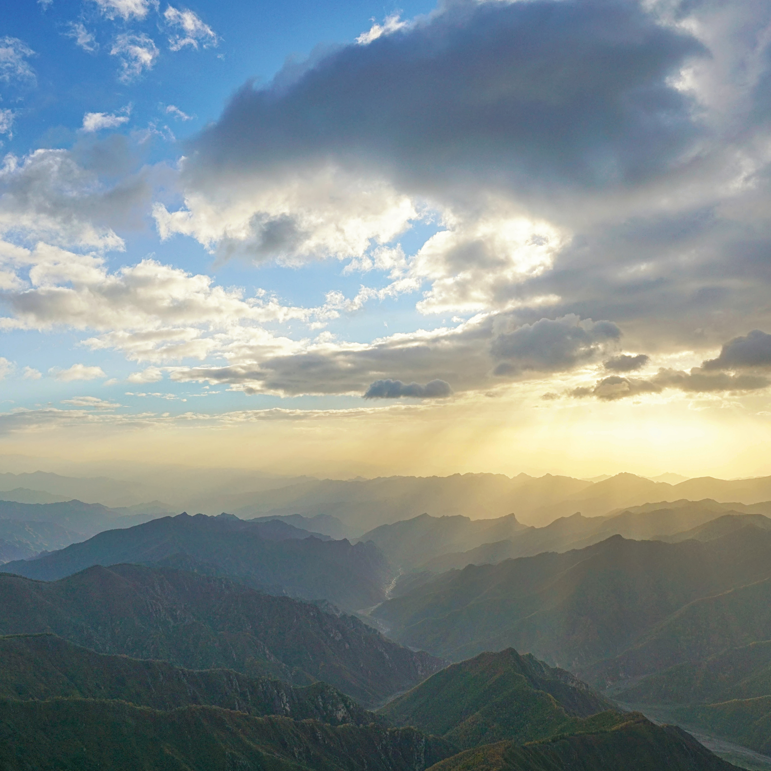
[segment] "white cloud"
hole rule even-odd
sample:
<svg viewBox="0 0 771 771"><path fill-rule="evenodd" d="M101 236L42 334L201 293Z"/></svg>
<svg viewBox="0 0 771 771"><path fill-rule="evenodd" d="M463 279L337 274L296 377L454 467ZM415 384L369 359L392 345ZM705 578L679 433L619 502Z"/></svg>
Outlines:
<svg viewBox="0 0 771 771"><path fill-rule="evenodd" d="M106 377L104 372L99 366L88 366L78 363L65 370L57 368L51 368L48 373L57 380L65 382L80 381L87 381Z"/></svg>
<svg viewBox="0 0 771 771"><path fill-rule="evenodd" d="M163 379L163 372L159 368L153 367L147 367L144 371L132 373L126 380L131 383L140 384L157 382Z"/></svg>
<svg viewBox="0 0 771 771"><path fill-rule="evenodd" d="M7 135L12 139L12 131L15 114L13 110L9 109L0 109L0 135Z"/></svg>
<svg viewBox="0 0 771 771"><path fill-rule="evenodd" d="M174 105L167 105L165 109L165 113L171 115L178 120L187 121L191 120L193 116L187 114L180 109Z"/></svg>
<svg viewBox="0 0 771 771"><path fill-rule="evenodd" d="M16 364L3 357L0 357L0 380L4 379L15 370Z"/></svg>
<svg viewBox="0 0 771 771"><path fill-rule="evenodd" d="M118 17L126 21L133 19L143 20L147 15L151 6L156 4L151 0L92 0L97 4L104 15L108 18L113 19Z"/></svg>
<svg viewBox="0 0 771 771"><path fill-rule="evenodd" d="M69 25L69 31L65 33L68 37L73 38L78 46L86 52L92 53L98 50L98 46L94 34L88 31L84 24L80 22L74 22Z"/></svg>
<svg viewBox="0 0 771 771"><path fill-rule="evenodd" d="M35 82L35 74L27 60L36 53L20 39L7 36L0 38L0 80L7 83L16 82Z"/></svg>
<svg viewBox="0 0 771 771"><path fill-rule="evenodd" d="M184 8L178 9L169 5L164 13L164 18L168 26L175 31L168 38L169 46L172 51L178 51L186 46L198 49L200 43L205 48L218 45L219 39L215 32L198 17L194 12Z"/></svg>
<svg viewBox="0 0 771 771"><path fill-rule="evenodd" d="M453 392L487 390L501 383L529 379L541 379L550 373L567 372L598 360L609 352L615 351L621 332L614 324L571 316L556 320L542 319L531 325L518 324L512 313L482 314L455 327L396 334L367 343L343 343L323 334L316 341L306 341L291 350L272 355L271 351L232 346L220 352L229 362L224 366L179 367L171 371L172 380L204 382L223 385L250 393L268 393L286 396L317 394L446 396ZM427 383L434 383L428 393L420 389Z"/></svg>
<svg viewBox="0 0 771 771"><path fill-rule="evenodd" d="M570 0L552 3L442 3L436 12L406 25L380 23L356 45L344 46L284 69L270 84L243 86L217 121L200 134L181 170L184 204L177 212L158 206L155 213L160 235L191 235L222 259L234 256L291 263L332 257L348 261L345 271L388 270L394 282L409 280L425 292L417 307L422 313L485 313L516 310L520 324L567 317L610 319L625 329L625 342L637 350L655 337L661 350L704 349L751 327L769 329L767 257L771 244L767 213L771 200L771 5L749 0L730 3L662 1L609 3ZM441 222L442 230L393 266L378 266L375 255L421 219ZM365 289L351 300L335 294L334 306L345 312L383 290Z"/></svg>
<svg viewBox="0 0 771 771"><path fill-rule="evenodd" d="M85 114L83 120L82 130L89 133L99 131L105 129L116 128L128 122L130 115L132 106L129 104L121 110L115 113L108 113L94 112Z"/></svg>
<svg viewBox="0 0 771 771"><path fill-rule="evenodd" d="M120 62L120 72L119 79L124 82L129 82L139 77L154 66L160 52L152 39L145 34L131 34L125 33L117 36L110 50L110 54L119 58Z"/></svg>
<svg viewBox="0 0 771 771"><path fill-rule="evenodd" d="M126 392L126 396L130 396L140 398L158 398L170 401L179 401L186 402L187 399L170 393L154 392L149 393L143 392Z"/></svg>
<svg viewBox="0 0 771 771"><path fill-rule="evenodd" d="M71 399L63 400L62 404L83 408L97 409L102 410L113 410L119 408L121 404L110 402L96 397L84 396L82 397L75 397ZM82 380L87 378L78 378Z"/></svg>
<svg viewBox="0 0 771 771"><path fill-rule="evenodd" d="M123 250L123 241L115 232L114 227L130 225L138 221L149 201L150 189L147 171L141 170L135 175L125 172L125 167L133 162L123 139L95 146L100 164L112 163L122 174L117 182L103 183L99 173L83 164L83 158L68 150L40 149L23 158L8 154L0 167L0 235L8 234L27 243L42 241L77 248L104 250ZM111 169L107 167L105 176L109 178Z"/></svg>
<svg viewBox="0 0 771 771"><path fill-rule="evenodd" d="M11 314L0 320L0 328L49 329L60 327L97 331L102 333L85 341L93 350L114 349L122 350L131 361L162 362L205 357L224 351L250 351L252 355L274 355L298 349L298 343L263 329L264 324L285 322L293 319L305 323L338 316L338 310L328 305L317 308L305 308L282 305L277 298L260 291L253 297L245 297L241 290L216 286L210 276L193 274L149 259L113 272L107 269L104 258L95 254L79 254L40 243L33 249L27 249L0 241L0 278L4 268L8 276L5 303ZM155 382L161 373L152 367L131 377L132 382Z"/></svg>
<svg viewBox="0 0 771 771"><path fill-rule="evenodd" d="M505 308L522 304L522 299L512 290L529 279L547 272L553 265L556 257L569 240L567 234L548 222L507 215L506 207L490 205L482 217L463 219L449 218L448 227L427 240L412 261L410 271L412 276L431 282L431 288L417 307L424 313L477 312L494 307ZM554 297L528 298L529 305L544 306L560 298Z"/></svg>
<svg viewBox="0 0 771 771"><path fill-rule="evenodd" d="M213 185L204 193L194 193L188 196L182 209L172 212L159 203L153 212L162 240L179 233L192 236L221 258L243 257L258 262L274 260L294 265L306 259L334 257L338 259L363 258L371 246L388 243L406 229L419 215L412 200L387 183L360 177L333 166L324 164L284 174L241 180L234 179L229 185Z"/></svg>
<svg viewBox="0 0 771 771"><path fill-rule="evenodd" d="M382 24L374 23L372 27L367 32L363 33L356 38L356 42L360 45L366 45L383 36L391 34L408 26L407 22L400 19L400 15L396 13L390 15L385 18Z"/></svg>
<svg viewBox="0 0 771 771"><path fill-rule="evenodd" d="M25 366L23 372L23 378L31 380L38 380L43 376L39 370L32 368L28 366Z"/></svg>

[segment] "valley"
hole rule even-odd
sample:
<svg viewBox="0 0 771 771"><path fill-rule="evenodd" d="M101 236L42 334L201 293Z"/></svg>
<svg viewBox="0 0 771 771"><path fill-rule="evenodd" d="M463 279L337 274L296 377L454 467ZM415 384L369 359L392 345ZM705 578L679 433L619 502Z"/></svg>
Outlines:
<svg viewBox="0 0 771 771"><path fill-rule="evenodd" d="M43 536L52 547L0 565L0 702L5 730L13 730L40 768L59 768L46 744L25 744L42 730L117 769L124 762L155 768L154 746L191 769L205 757L206 768L257 767L269 757L276 768L357 768L357 756L382 769L542 769L580 755L591 771L622 762L629 768L727 769L771 767L771 748L764 741L771 716L771 522L771 503L709 500L639 501L638 492L662 485L622 476L581 487L605 486L636 505L591 516L575 513L542 526L524 525L518 512L474 518L459 514L382 515L380 525L356 538L337 508L256 516L168 514L151 508L130 514L95 504L0 502L0 532L24 534L31 551ZM138 724L143 738L123 759L102 754L93 741L110 744L93 722L97 714L109 715L113 741ZM471 486L500 494L506 480L482 477ZM426 497L444 482L416 480L406 487ZM457 493L462 479L449 479L447 490ZM228 739L233 730L248 738L245 744ZM694 738L685 739L667 724L678 725ZM68 761L73 769L86 758L76 754ZM347 485L336 482L334 495L343 496ZM348 489L361 499L363 482ZM648 754L631 753L644 740ZM207 736L202 746L189 731ZM760 481L742 489L765 489Z"/></svg>

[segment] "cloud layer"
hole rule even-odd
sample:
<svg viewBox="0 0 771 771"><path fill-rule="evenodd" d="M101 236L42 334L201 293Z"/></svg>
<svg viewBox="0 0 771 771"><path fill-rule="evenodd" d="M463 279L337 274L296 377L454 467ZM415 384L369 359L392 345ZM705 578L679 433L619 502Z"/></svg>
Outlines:
<svg viewBox="0 0 771 771"><path fill-rule="evenodd" d="M0 285L4 330L76 329L91 352L118 350L135 364L127 381L218 384L249 394L363 396L368 399L441 398L469 392L486 393L532 379L562 394L608 401L686 394L745 394L765 390L771 361L770 306L771 109L770 9L752 0L723 4L708 0L538 0L510 3L455 0L416 20L390 16L346 44L317 50L306 62L291 61L268 83L244 83L219 117L186 143L178 164L142 165L133 101L79 110L73 147L44 147L4 158L0 174ZM78 20L66 32L83 50L113 55L127 90L171 52L218 46L222 38L192 10L140 0L91 0L100 40ZM260 272L247 289L218 283L213 272L230 259L302 270L311 261L328 261L314 301L290 302L259 288ZM0 39L0 82L18 87L35 83L33 50L17 38ZM178 257L176 264L131 249L131 229L142 230L151 211L157 234ZM378 337L370 321L382 306L398 309L401 332ZM184 239L194 239L215 257L214 269L187 267ZM357 313L367 318L367 335L354 336L340 320ZM186 123L191 116L165 100L153 108ZM15 110L0 112L0 132L11 133ZM352 275L364 282L351 290Z"/></svg>

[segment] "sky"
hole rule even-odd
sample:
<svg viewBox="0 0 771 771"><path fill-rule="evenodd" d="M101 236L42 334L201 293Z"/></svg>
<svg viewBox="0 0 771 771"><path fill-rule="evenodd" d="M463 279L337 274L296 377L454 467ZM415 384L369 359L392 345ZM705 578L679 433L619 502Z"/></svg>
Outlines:
<svg viewBox="0 0 771 771"><path fill-rule="evenodd" d="M387 3L358 0L172 4L150 0L18 0L0 25L0 455L226 466L338 476L467 472L599 474L622 471L739 477L771 473L771 4L763 0L451 0Z"/></svg>

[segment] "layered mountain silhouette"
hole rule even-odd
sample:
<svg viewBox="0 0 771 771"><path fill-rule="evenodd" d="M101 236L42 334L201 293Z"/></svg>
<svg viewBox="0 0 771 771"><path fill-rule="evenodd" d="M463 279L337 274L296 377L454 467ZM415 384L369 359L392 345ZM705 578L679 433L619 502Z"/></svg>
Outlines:
<svg viewBox="0 0 771 771"><path fill-rule="evenodd" d="M187 670L159 660L140 660L125 656L99 654L51 634L0 636L0 699L42 700L55 698L116 700L164 711L191 706L213 706L259 716L279 715L297 720L313 719L333 725L351 724L367 725L375 721L376 717L330 685L320 681L304 687L294 687L283 681L264 678L251 678L229 669Z"/></svg>
<svg viewBox="0 0 771 771"><path fill-rule="evenodd" d="M512 478L493 474L458 474L447 477L390 477L374 479L326 480L307 478L273 478L238 470L197 471L170 469L151 473L147 470L131 482L104 477L78 478L40 472L25 474L0 474L0 497L19 489L27 491L18 499L33 503L54 502L29 498L37 493L63 500L73 499L115 507L131 506L158 498L171 501L172 505L156 504L153 511L167 514L172 509L216 514L226 511L241 517L331 515L341 520L346 537L358 536L378 526L413 518L425 512L433 516L463 515L475 519L491 519L514 513L520 522L539 527L579 511L588 518L650 503L708 499L747 505L771 501L771 477L737 480L720 480L707 477L676 482L677 476L665 475L654 481L626 473L593 481L550 475L535 477L522 474ZM343 534L330 532L333 538Z"/></svg>
<svg viewBox="0 0 771 771"><path fill-rule="evenodd" d="M136 485L126 481L113 479L108 477L71 477L48 472L36 471L16 474L10 473L0 473L0 490L15 493L20 489L33 492L44 493L59 499L70 500L76 499L92 503L101 503L107 506L128 506L138 503L135 492Z"/></svg>
<svg viewBox="0 0 771 771"><path fill-rule="evenodd" d="M505 561L495 565L471 566L439 575L382 604L373 612L389 629L394 638L457 661L486 650L499 650L509 646L528 651L549 662L581 673L640 646L644 639L680 619L697 601L718 603L707 610L708 617L721 602L720 595L733 590L749 593L744 605L756 606L764 592L749 587L771 577L771 531L747 528L706 543L690 540L675 544L652 541L632 541L616 536L584 549ZM678 634L684 650L694 642L685 627ZM752 634L761 633L763 622L758 621ZM678 663L675 655L667 664Z"/></svg>
<svg viewBox="0 0 771 771"><path fill-rule="evenodd" d="M137 512L126 509L112 509L97 503L90 504L77 500L53 503L22 503L11 501L0 500L0 521L43 522L54 524L78 534L78 541L106 530L130 527L151 520L161 514L153 505L148 510Z"/></svg>
<svg viewBox="0 0 771 771"><path fill-rule="evenodd" d="M542 528L521 527L504 539L493 540L483 536L485 520L468 523L469 536L463 546L472 547L475 541L485 540L475 547L453 552L452 543L441 535L448 527L445 522L456 518L431 518L424 516L405 522L378 528L360 539L372 538L390 559L406 569L438 573L462 568L469 564L494 564L507 559L534 555L547 551L565 552L598 543L614 535L637 540L649 539L675 541L692 539L709 540L749 524L771 529L771 519L762 514L747 514L743 504L723 504L710 500L696 502L680 501L670 504L649 505L601 517L586 517L579 513L558 519ZM411 541L419 537L436 545L422 552L416 549L407 553L415 556L410 560L401 558L400 548L410 549Z"/></svg>
<svg viewBox="0 0 771 771"><path fill-rule="evenodd" d="M109 568L95 567L59 581L47 583L10 575L0 575L0 634L53 633L69 641L101 653L122 654L144 659L162 659L189 669L229 668L252 677L274 677L296 685L308 685L318 680L325 681L365 705L373 705L416 684L442 666L440 659L401 647L354 617L328 612L314 604L267 595L238 583L179 570L122 565Z"/></svg>
<svg viewBox="0 0 771 771"><path fill-rule="evenodd" d="M604 515L649 503L710 500L754 504L771 501L771 477L742 480L692 479L674 484L654 481L630 474L620 474L598 482L548 475L534 478L523 473L513 478L490 474L459 474L448 477L393 477L365 480L309 480L272 489L221 496L213 500L191 500L188 507L211 514L224 510L242 517L297 514L309 517L319 514L330 514L340 519L352 535L361 535L379 526L413 518L425 513L435 517L460 515L475 519L489 519L514 513L523 524L541 527L557 519L579 512L588 517Z"/></svg>
<svg viewBox="0 0 771 771"><path fill-rule="evenodd" d="M726 771L734 767L717 758L689 735L673 727L655 725L639 714L621 713L586 685L565 671L549 667L530 655L521 656L511 648L497 653L486 653L443 670L381 709L380 714L398 725L413 725L424 731L440 735L465 751L438 764L434 769L520 769L524 771L556 771L566 769L584 769L588 771L617 771L621 769L677 769Z"/></svg>
<svg viewBox="0 0 771 771"><path fill-rule="evenodd" d="M31 561L9 563L1 567L3 571L43 580L54 580L73 574L93 565L106 566L123 563L166 564L234 578L273 593L284 593L308 599L324 599L351 610L373 606L385 598L384 589L390 577L390 568L378 550L370 543L351 544L347 540L337 541L302 530L282 521L246 522L232 516L207 517L207 515L164 517L128 529L103 532L86 541Z"/></svg>
<svg viewBox="0 0 771 771"><path fill-rule="evenodd" d="M496 653L484 653L472 659L448 667L382 708L379 712L395 725L412 725L428 733L439 735L464 749L507 739L525 742L562 734L588 730L587 718L614 708L612 704L566 671L552 668L529 655L521 656L512 648ZM605 716L594 723L601 725L616 719Z"/></svg>
<svg viewBox="0 0 771 771"><path fill-rule="evenodd" d="M771 754L771 639L736 648L732 648L692 663L678 664L614 689L615 696L623 701L643 705L664 705L668 714L682 723L697 727L721 738L744 745L760 753Z"/></svg>
<svg viewBox="0 0 771 771"><path fill-rule="evenodd" d="M86 537L52 522L45 522L6 520L0 519L0 563L26 559L35 556L44 551L58 550L78 541L82 540Z"/></svg>
<svg viewBox="0 0 771 771"><path fill-rule="evenodd" d="M360 542L373 542L395 567L406 569L412 569L440 556L471 547L511 538L532 529L522 525L513 514L499 518L474 520L460 515L437 517L424 514L414 518L376 528L361 536Z"/></svg>

